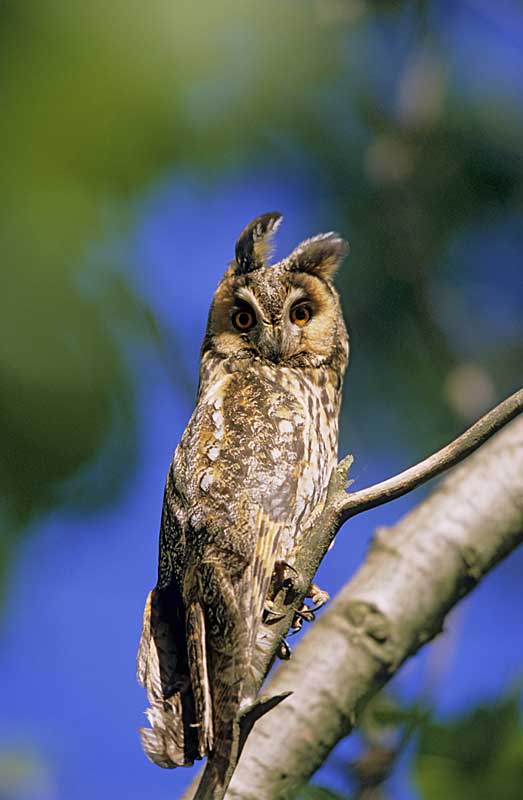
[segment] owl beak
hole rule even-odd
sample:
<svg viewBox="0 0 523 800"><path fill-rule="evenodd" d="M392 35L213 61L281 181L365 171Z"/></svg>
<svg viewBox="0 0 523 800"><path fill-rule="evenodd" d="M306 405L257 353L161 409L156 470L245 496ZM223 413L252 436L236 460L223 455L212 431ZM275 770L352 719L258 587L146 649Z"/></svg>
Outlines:
<svg viewBox="0 0 523 800"><path fill-rule="evenodd" d="M279 346L276 342L273 342L269 348L268 347L267 358L274 363L278 363L280 359L281 355L281 350Z"/></svg>
<svg viewBox="0 0 523 800"><path fill-rule="evenodd" d="M263 356L274 363L278 363L281 359L282 353L282 345L279 334L273 330L270 334L265 337L265 341L263 342L262 351Z"/></svg>

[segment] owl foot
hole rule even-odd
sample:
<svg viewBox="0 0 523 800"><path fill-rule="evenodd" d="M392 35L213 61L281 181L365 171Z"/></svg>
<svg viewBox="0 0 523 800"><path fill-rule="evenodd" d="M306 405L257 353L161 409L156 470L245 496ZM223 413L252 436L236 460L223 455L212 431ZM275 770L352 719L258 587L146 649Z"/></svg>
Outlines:
<svg viewBox="0 0 523 800"><path fill-rule="evenodd" d="M312 608L308 606L304 603L295 613L295 617L291 626L293 633L298 632L302 627L304 622L313 622L315 618L315 612L329 601L329 594L311 582L305 598L311 598L314 604Z"/></svg>
<svg viewBox="0 0 523 800"><path fill-rule="evenodd" d="M311 599L314 605L313 611L317 610L327 603L330 598L330 596L326 591L322 590L315 584L311 583L307 591L306 597Z"/></svg>
<svg viewBox="0 0 523 800"><path fill-rule="evenodd" d="M313 622L315 618L314 609L309 608L306 604L303 604L300 609L296 611L291 627L292 631L291 635L295 634L302 629L304 622Z"/></svg>

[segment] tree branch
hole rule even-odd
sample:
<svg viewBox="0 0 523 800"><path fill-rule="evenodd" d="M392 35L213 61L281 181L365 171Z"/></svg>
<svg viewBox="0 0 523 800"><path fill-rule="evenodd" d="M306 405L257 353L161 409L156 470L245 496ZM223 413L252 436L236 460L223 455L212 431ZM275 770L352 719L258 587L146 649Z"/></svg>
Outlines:
<svg viewBox="0 0 523 800"><path fill-rule="evenodd" d="M520 390L497 406L450 444L428 458L394 477L363 490L351 493L346 493L347 475L352 462L352 456L347 456L339 465L331 479L326 502L322 512L311 527L302 531L293 562L299 576L292 591L281 592L275 601L274 609L282 617L272 624L262 626L258 637L254 665L260 688L275 659L278 648L293 621L297 609L301 607L307 588L312 581L323 558L333 541L341 525L348 519L364 511L399 497L460 462L516 416L523 411L523 390ZM195 787L192 785L184 797L188 800L194 796ZM245 729L250 732L251 725L248 720ZM275 704L268 700L267 709ZM275 710L269 717L274 719ZM288 700L282 705L289 706Z"/></svg>
<svg viewBox="0 0 523 800"><path fill-rule="evenodd" d="M452 474L424 501L391 529L378 529L366 561L300 643L292 660L279 666L267 689L274 695L291 690L294 694L257 723L248 741L226 796L232 800L269 800L291 798L323 762L335 744L351 731L367 701L390 679L405 660L442 630L444 619L451 608L480 581L483 576L523 541L523 419L517 420Z"/></svg>
<svg viewBox="0 0 523 800"><path fill-rule="evenodd" d="M363 511L403 495L462 460L476 449L523 410L523 390L520 390L494 408L457 439L434 455L394 477L371 487L354 493L346 493L347 475L352 462L352 456L348 456L340 463L331 480L325 506L320 516L310 528L302 531L293 562L302 580L296 583L295 592L276 598L275 610L284 615L281 620L270 626L263 626L259 635L255 663L256 670L260 677L260 687L273 662L278 646L292 623L295 610L301 606L307 588L312 581L324 556L331 545L342 524L348 519Z"/></svg>
<svg viewBox="0 0 523 800"><path fill-rule="evenodd" d="M487 440L515 417L523 411L523 389L516 392L485 415L453 442L417 464L389 479L362 490L348 494L339 501L339 513L343 522L352 516L400 497L457 464L477 449Z"/></svg>

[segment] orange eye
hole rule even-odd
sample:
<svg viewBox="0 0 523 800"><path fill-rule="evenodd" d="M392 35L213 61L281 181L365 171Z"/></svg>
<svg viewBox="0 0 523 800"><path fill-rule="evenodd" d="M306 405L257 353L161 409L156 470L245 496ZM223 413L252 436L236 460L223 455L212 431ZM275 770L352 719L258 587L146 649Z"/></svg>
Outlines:
<svg viewBox="0 0 523 800"><path fill-rule="evenodd" d="M248 309L240 309L233 314L232 318L232 322L235 328L240 331L246 331L252 328L255 324L255 317L253 312Z"/></svg>
<svg viewBox="0 0 523 800"><path fill-rule="evenodd" d="M312 316L310 306L303 304L295 307L291 309L290 316L291 322L301 327L305 326L310 320Z"/></svg>

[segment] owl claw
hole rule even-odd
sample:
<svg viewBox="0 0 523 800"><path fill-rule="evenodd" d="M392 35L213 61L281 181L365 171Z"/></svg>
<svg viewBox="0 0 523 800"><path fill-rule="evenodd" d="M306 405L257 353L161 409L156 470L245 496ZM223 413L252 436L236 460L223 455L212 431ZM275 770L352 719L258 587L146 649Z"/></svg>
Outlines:
<svg viewBox="0 0 523 800"><path fill-rule="evenodd" d="M315 618L314 609L309 608L306 604L303 604L300 609L295 611L295 615L291 627L293 635L294 634L301 630L304 622L313 622Z"/></svg>
<svg viewBox="0 0 523 800"><path fill-rule="evenodd" d="M262 620L265 624L271 624L279 621L284 618L285 614L275 611L273 607L273 603L271 600L267 599L264 605L263 611Z"/></svg>
<svg viewBox="0 0 523 800"><path fill-rule="evenodd" d="M302 621L307 622L313 622L315 618L315 614L314 613L316 609L308 607L305 603L299 610L295 612L297 617Z"/></svg>
<svg viewBox="0 0 523 800"><path fill-rule="evenodd" d="M286 569L289 569L297 575L299 573L298 572L295 567L286 561L282 560L278 562L275 562L280 565Z"/></svg>
<svg viewBox="0 0 523 800"><path fill-rule="evenodd" d="M277 651L277 655L280 660L289 660L292 654L291 648L286 640L282 639L280 643Z"/></svg>
<svg viewBox="0 0 523 800"><path fill-rule="evenodd" d="M291 626L293 634L297 632L303 627L303 622L313 622L315 619L315 612L319 610L329 599L329 594L314 584L310 584L306 597L312 599L314 604L311 608L304 603L299 609L295 611L295 615Z"/></svg>

